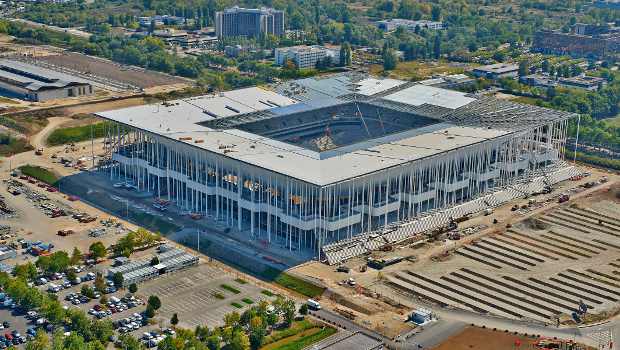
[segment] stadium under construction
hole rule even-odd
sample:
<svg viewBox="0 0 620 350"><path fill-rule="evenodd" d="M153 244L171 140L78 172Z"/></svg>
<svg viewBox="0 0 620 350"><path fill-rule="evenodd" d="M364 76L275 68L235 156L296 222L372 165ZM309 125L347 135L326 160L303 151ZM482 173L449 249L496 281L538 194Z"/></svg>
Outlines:
<svg viewBox="0 0 620 350"><path fill-rule="evenodd" d="M129 179L139 191L150 191L155 197L170 200L184 210L217 220L253 239L286 246L287 250L320 256L329 247L361 237L375 237L397 226L405 226L431 214L481 199L491 194L540 181L544 185L563 180L570 175L557 173L567 168L563 158L569 120L577 115L558 111L437 88L423 84L347 73L288 82L267 88L253 87L210 95L98 113L99 117L108 120L105 143L108 158L103 167L112 179Z"/></svg>

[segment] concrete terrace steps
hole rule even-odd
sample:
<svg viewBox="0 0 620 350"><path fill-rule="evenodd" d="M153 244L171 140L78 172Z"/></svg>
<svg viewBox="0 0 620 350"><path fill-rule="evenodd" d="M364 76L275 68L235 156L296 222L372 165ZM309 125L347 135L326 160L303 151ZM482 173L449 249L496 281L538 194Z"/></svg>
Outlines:
<svg viewBox="0 0 620 350"><path fill-rule="evenodd" d="M525 267L512 262L508 261L503 257L499 257L489 251L480 252L481 247L471 246L463 246L460 250L464 250L471 254L476 254L504 265L512 267L521 270L525 271L529 270Z"/></svg>
<svg viewBox="0 0 620 350"><path fill-rule="evenodd" d="M395 274L394 277L400 281L400 285L409 286L411 290L417 291L418 289L422 289L432 297L436 299L438 298L443 300L448 305L459 305L480 313L489 313L488 308L490 306L477 300L465 300L462 295L451 290L442 288L422 280L415 280L409 276L401 274ZM514 317L514 314L504 314L506 315Z"/></svg>
<svg viewBox="0 0 620 350"><path fill-rule="evenodd" d="M464 257L478 262L491 267L498 269L502 269L502 266L499 265L480 258L473 255L471 255L460 250L456 250L455 254L460 255Z"/></svg>
<svg viewBox="0 0 620 350"><path fill-rule="evenodd" d="M574 304L576 308L579 304L579 299L568 296L569 294L561 292L559 290L546 287L544 288L537 285L533 283L529 283L526 281L519 280L514 278L510 276L502 276L503 280L509 281L522 287L542 293L548 296L551 296L558 300L562 300L564 302ZM585 304L591 309L594 307L590 304Z"/></svg>
<svg viewBox="0 0 620 350"><path fill-rule="evenodd" d="M570 279L567 280L562 278L562 275L558 275L555 277L550 277L548 280L563 286L568 286L574 290L605 300L614 302L618 301L618 299L586 287L580 285L578 281L574 281ZM585 297L582 295L583 299Z"/></svg>
<svg viewBox="0 0 620 350"><path fill-rule="evenodd" d="M536 263L529 260L527 260L527 255L526 258L514 251L507 252L503 249L499 249L491 245L486 244L483 242L474 242L471 244L477 247L480 247L490 252L509 258L526 265L532 266L536 266Z"/></svg>
<svg viewBox="0 0 620 350"><path fill-rule="evenodd" d="M492 241L488 239L482 239L476 242L477 244L486 245L500 250L507 251L525 258L535 261L539 263L544 263L545 260L519 250L516 246L508 247L499 243L495 241Z"/></svg>
<svg viewBox="0 0 620 350"><path fill-rule="evenodd" d="M438 292L450 295L453 300L451 304L454 305L462 304L467 306L472 309L479 308L494 314L507 317L516 317L520 318L524 316L518 311L498 305L492 302L468 293L458 288L438 282L420 275L412 275L410 271L405 271L407 272L399 274L399 278L412 284L431 286Z"/></svg>
<svg viewBox="0 0 620 350"><path fill-rule="evenodd" d="M522 302L516 302L507 298L503 295L499 296L479 288L478 284L467 281L457 280L448 276L442 276L440 282L410 271L405 272L417 280L422 280L448 290L453 290L461 295L461 298L467 298L478 301L490 306L495 309L505 312L520 318L525 317L538 320L547 321L550 317L546 314L533 309L530 307L522 305Z"/></svg>
<svg viewBox="0 0 620 350"><path fill-rule="evenodd" d="M549 242L548 240L544 240L521 232L516 231L510 228L507 232L518 236L538 243L547 245L553 247L557 249L561 249L572 254L587 258L592 258L592 256L561 245L556 242Z"/></svg>
<svg viewBox="0 0 620 350"><path fill-rule="evenodd" d="M572 306L567 304L562 298L556 298L552 299L548 294L531 292L521 286L521 284L513 285L496 278L492 278L486 275L475 272L466 268L461 268L460 271L464 273L491 284L500 290L504 291L506 290L522 294L533 300L543 303L549 304L569 312L575 311L577 310L576 303Z"/></svg>
<svg viewBox="0 0 620 350"><path fill-rule="evenodd" d="M544 246L537 243L534 243L528 240L518 236L512 236L507 233L501 236L518 242L524 244L552 253L559 256L573 260L578 260L579 258L573 256Z"/></svg>
<svg viewBox="0 0 620 350"><path fill-rule="evenodd" d="M565 221L564 226L567 226L566 222L567 223L577 226L571 226L572 229L577 230L584 233L589 233L588 231L596 233L601 233L611 235L616 237L620 237L618 233L607 229L603 227L596 224L588 224L587 221L582 218L575 217L562 212L558 212L554 214L549 214L547 215L555 220L556 225L558 222ZM580 227L586 228L588 230L581 229ZM580 228L578 229L574 227Z"/></svg>
<svg viewBox="0 0 620 350"><path fill-rule="evenodd" d="M599 224L598 220L594 219L578 214L569 211L563 210L559 210L552 213L555 215L566 219L566 220L575 224L581 224L589 229L597 231L610 232L617 232L620 228L616 227L612 227L608 224L603 225Z"/></svg>
<svg viewBox="0 0 620 350"><path fill-rule="evenodd" d="M548 251L543 252L539 251L527 246L528 245L522 245L506 239L504 239L505 236L496 235L488 238L490 240L500 242L503 244L509 245L511 247L515 247L525 251L550 259L556 261L560 259L558 258L548 254Z"/></svg>
<svg viewBox="0 0 620 350"><path fill-rule="evenodd" d="M504 285L497 285L476 276L467 275L459 271L450 273L450 277L454 277L470 283L478 288L482 289L490 295L499 295L503 298L513 299L523 304L520 305L526 304L531 305L527 307L533 307L544 310L552 314L559 314L562 312L556 307L549 306L544 303L536 295L533 297L529 295L521 293L513 288L508 288ZM537 310L532 310L537 312Z"/></svg>
<svg viewBox="0 0 620 350"><path fill-rule="evenodd" d="M600 245L594 244L590 242L579 239L563 234L551 231L549 231L548 234L555 236L578 243L603 251L607 251L608 249L607 248Z"/></svg>
<svg viewBox="0 0 620 350"><path fill-rule="evenodd" d="M620 218L618 217L614 217L598 212L593 211L593 210L586 208L575 208L578 210L594 215L594 216L603 218L612 222L614 222L619 225L620 225Z"/></svg>
<svg viewBox="0 0 620 350"><path fill-rule="evenodd" d="M552 284L552 283L540 280L536 278L530 277L528 280L538 285L543 286L550 289L550 290L559 291L564 293L590 302L599 305L604 303L599 300L589 296L582 293L579 293L573 290L565 289L566 282L559 281L560 286Z"/></svg>
<svg viewBox="0 0 620 350"><path fill-rule="evenodd" d="M590 213L590 212L583 209L567 207L567 208L563 209L563 211L569 212L575 214L595 220L596 220L597 224L599 219L602 222L616 227L616 229L620 230L620 220L613 221L613 220L606 219L605 216L599 213L595 214Z"/></svg>

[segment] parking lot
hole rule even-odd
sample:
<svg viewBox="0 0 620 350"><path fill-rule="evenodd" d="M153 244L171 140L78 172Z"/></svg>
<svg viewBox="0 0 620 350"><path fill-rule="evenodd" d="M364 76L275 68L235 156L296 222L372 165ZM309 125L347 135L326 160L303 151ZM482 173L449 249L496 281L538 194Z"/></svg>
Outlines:
<svg viewBox="0 0 620 350"><path fill-rule="evenodd" d="M162 307L159 311L159 316L166 321L170 319L174 313L178 314L179 326L185 328L193 328L197 325L205 325L211 328L222 325L224 315L236 311L240 313L251 305L250 301L255 304L262 300L272 301L276 298L262 293L263 289L251 283L241 279L207 263L203 263L196 266L166 275L139 285L139 295L158 295L162 302Z"/></svg>

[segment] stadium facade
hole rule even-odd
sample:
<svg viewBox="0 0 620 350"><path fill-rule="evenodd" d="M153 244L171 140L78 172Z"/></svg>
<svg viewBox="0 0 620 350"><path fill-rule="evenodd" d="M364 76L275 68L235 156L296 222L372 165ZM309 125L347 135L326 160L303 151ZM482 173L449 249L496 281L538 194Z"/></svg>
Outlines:
<svg viewBox="0 0 620 350"><path fill-rule="evenodd" d="M348 73L320 78L311 78L284 83L267 89L254 87L193 98L99 113L99 117L109 120L105 143L109 158L104 167L112 179L128 179L140 190L171 201L185 210L214 218L254 239L284 245L290 250L319 252L322 246L413 219L422 214L456 205L564 166L563 158L568 121L576 115L392 79L380 79Z"/></svg>

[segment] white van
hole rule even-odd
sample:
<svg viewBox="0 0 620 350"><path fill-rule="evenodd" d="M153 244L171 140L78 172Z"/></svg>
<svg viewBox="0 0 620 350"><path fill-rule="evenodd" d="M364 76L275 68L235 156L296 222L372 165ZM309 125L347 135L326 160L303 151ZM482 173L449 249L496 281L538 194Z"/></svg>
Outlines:
<svg viewBox="0 0 620 350"><path fill-rule="evenodd" d="M320 303L312 299L308 299L307 302L308 307L314 310L320 310L321 308L321 307Z"/></svg>

